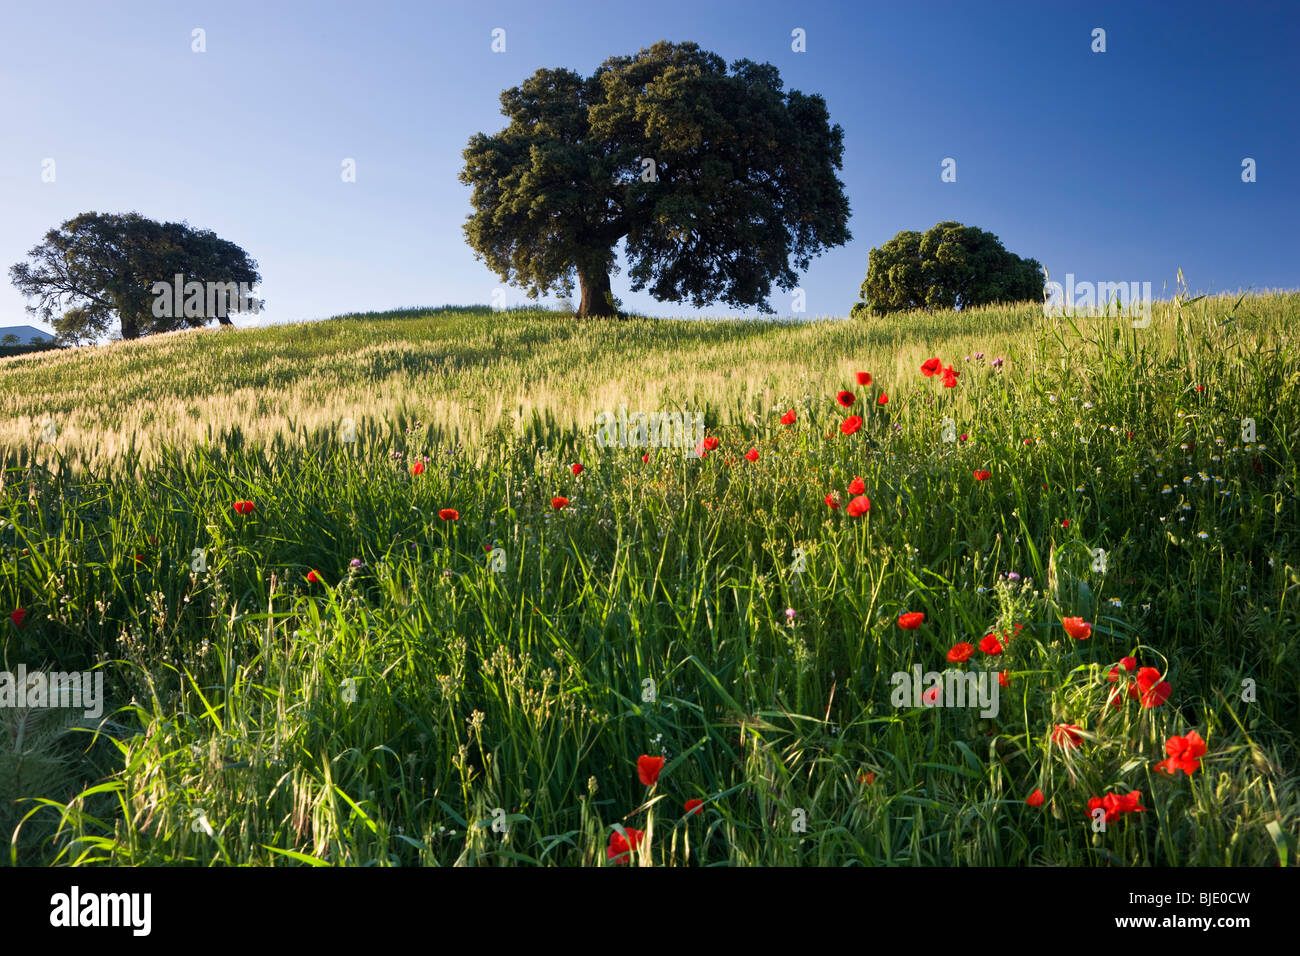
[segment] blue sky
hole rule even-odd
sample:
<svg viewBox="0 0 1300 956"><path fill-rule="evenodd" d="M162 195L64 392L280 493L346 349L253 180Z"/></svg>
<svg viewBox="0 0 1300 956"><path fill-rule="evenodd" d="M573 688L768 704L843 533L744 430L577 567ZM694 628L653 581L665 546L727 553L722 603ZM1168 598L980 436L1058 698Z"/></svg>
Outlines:
<svg viewBox="0 0 1300 956"><path fill-rule="evenodd" d="M186 220L239 244L259 262L267 308L258 321L282 322L399 306L489 302L501 281L473 256L462 234L471 191L456 179L470 135L502 128L498 94L543 66L590 72L608 56L630 54L660 39L696 42L731 62L742 57L776 64L787 87L822 95L845 134L844 180L851 207L852 242L816 258L802 278L809 315L847 315L865 275L868 251L899 232L953 219L991 231L1013 252L1040 259L1056 279L1147 282L1171 292L1180 266L1192 290L1209 291L1300 287L1300 112L1295 52L1300 46L1300 3L1271 3L876 3L654 1L461 3L313 2L71 2L9 4L0 41L0 325L31 323L6 273L49 229L82 211L135 212L160 220ZM738 314L720 304L704 312L630 293L625 273L613 277L614 291L630 309L657 315ZM941 161L956 159L957 182L940 182ZM791 296L773 289L772 306L790 315ZM491 31L506 29L506 52L491 52ZM1106 30L1106 53L1092 53L1092 30ZM1257 182L1242 183L1241 163L1256 160ZM356 160L357 182L340 179L345 157ZM806 30L806 53L791 51L794 28ZM192 52L193 29L206 31L206 53ZM45 159L54 159L55 182L41 182ZM524 304L523 291L510 287L505 303Z"/></svg>

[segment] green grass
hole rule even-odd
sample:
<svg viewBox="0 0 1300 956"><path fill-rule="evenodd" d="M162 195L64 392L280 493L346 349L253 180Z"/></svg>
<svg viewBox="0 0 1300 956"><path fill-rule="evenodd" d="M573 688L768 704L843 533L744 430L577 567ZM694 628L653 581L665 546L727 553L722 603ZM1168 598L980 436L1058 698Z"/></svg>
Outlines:
<svg viewBox="0 0 1300 956"><path fill-rule="evenodd" d="M23 628L2 618L4 667L103 668L111 708L104 723L0 708L0 823L16 863L603 865L615 825L647 831L636 862L666 864L1270 865L1294 861L1300 820L1297 736L1300 711L1300 529L1295 442L1300 430L1299 294L1159 304L1148 330L1114 319L1047 320L1032 306L859 322L573 322L540 312L416 311L263 329L197 332L61 355L3 359L0 392L0 610L28 609ZM667 449L597 449L593 414L623 403L633 410L701 410L721 446L701 461ZM999 713L891 706L890 676L916 666L1004 670ZM1108 670L1128 655L1160 670L1172 693L1160 707L1108 706ZM1194 730L1209 743L1199 772L1170 778L1154 771L1169 736ZM1088 798L1137 789L1145 808L1093 833ZM949 647L1021 623L1005 654L948 665ZM860 475L872 509L856 519L822 501ZM932 354L962 372L952 390L918 371ZM639 754L668 757L653 789L637 780ZM1089 640L1067 637L1060 618L1079 615L1094 625ZM1051 743L1054 724L1083 728L1078 749ZM852 437L837 428L851 410L867 420ZM907 610L926 614L915 632L896 624ZM338 440L343 417L357 423L357 443ZM1257 442L1243 442L1241 418L1256 420ZM945 416L968 441L943 442ZM847 387L858 398L848 412L833 397ZM689 798L705 800L701 814L682 817Z"/></svg>

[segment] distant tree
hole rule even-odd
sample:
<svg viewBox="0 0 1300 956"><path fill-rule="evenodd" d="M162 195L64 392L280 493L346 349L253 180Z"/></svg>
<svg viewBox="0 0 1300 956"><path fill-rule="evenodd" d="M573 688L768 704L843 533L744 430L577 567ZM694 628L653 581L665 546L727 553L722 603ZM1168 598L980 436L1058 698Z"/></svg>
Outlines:
<svg viewBox="0 0 1300 956"><path fill-rule="evenodd" d="M1016 302L1042 299L1045 277L1039 262L1009 253L994 234L952 221L938 223L925 233L905 230L869 253L868 272L860 290L861 300L852 308L852 316L916 309L956 309L997 302Z"/></svg>
<svg viewBox="0 0 1300 956"><path fill-rule="evenodd" d="M11 346L21 344L21 340L19 336L13 333L6 333L0 340L0 345L7 346Z"/></svg>
<svg viewBox="0 0 1300 956"><path fill-rule="evenodd" d="M842 166L842 128L830 125L822 97L785 91L776 67L741 59L728 71L724 60L692 43L659 42L633 56L611 57L588 78L566 69L543 69L501 95L502 110L510 125L495 135L476 134L469 143L460 180L474 188L465 232L470 246L503 280L525 287L533 299L556 287L571 295L575 272L581 288L580 317L617 314L610 283L617 243L624 239L633 291L647 289L656 299L704 306L716 300L773 312L766 300L772 284L791 290L812 256L849 240L848 203L835 171Z"/></svg>
<svg viewBox="0 0 1300 956"><path fill-rule="evenodd" d="M261 300L243 301L238 294L240 282L249 290L261 280L256 263L241 248L206 230L196 230L184 223L160 223L136 214L102 214L91 212L79 215L47 233L43 241L28 253L30 261L17 263L9 271L13 283L22 294L37 301L26 310L53 325L62 340L73 342L94 340L106 334L116 321L123 339L134 339L146 334L202 325L214 318L230 326L229 311L261 307ZM212 297L204 296L216 308L186 309L177 301L160 316L155 284L173 284L178 274L184 283L212 284Z"/></svg>

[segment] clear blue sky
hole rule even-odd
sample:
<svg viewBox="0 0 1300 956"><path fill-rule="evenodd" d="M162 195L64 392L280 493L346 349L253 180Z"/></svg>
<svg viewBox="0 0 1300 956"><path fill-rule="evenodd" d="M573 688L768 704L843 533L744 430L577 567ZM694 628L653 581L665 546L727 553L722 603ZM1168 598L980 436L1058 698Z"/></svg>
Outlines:
<svg viewBox="0 0 1300 956"><path fill-rule="evenodd" d="M499 93L543 66L590 72L609 55L630 54L660 39L695 42L731 61L744 57L777 65L788 88L821 94L845 134L844 180L851 206L852 242L816 258L802 280L809 315L847 315L865 273L868 251L896 234L951 218L995 232L1011 251L1040 259L1056 279L1151 282L1157 296L1181 267L1194 291L1300 286L1300 3L852 2L535 0L501 3L55 1L6 5L0 48L0 325L30 323L6 273L48 230L81 211L128 212L209 228L246 249L261 264L267 321L292 321L360 310L488 301L501 282L471 254L461 228L469 209L469 189L457 181L463 147L474 132L500 130ZM630 293L625 272L612 280L627 308L659 315L692 315L692 309ZM940 164L947 156L957 161L957 182L941 183ZM491 30L506 29L506 53L491 53ZM1257 161L1257 183L1240 180L1245 156ZM356 159L357 183L341 182L343 159ZM193 28L206 30L206 53L191 52ZM1106 29L1106 53L1090 51L1095 27ZM790 50L795 27L806 30L807 53ZM772 305L790 315L791 297L774 289ZM42 183L42 161L55 159L55 183ZM525 302L521 289L508 288L507 305Z"/></svg>

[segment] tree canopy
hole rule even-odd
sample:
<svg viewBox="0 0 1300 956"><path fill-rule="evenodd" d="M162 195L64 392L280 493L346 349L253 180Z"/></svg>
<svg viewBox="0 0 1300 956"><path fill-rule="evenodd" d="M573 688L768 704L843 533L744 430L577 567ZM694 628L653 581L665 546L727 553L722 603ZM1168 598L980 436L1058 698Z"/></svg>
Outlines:
<svg viewBox="0 0 1300 956"><path fill-rule="evenodd" d="M1007 252L996 235L952 221L940 222L926 232L903 231L880 247L869 250L868 271L860 290L861 300L853 307L852 316L918 309L956 309L997 302L1014 302L1041 299L1045 285L1041 263Z"/></svg>
<svg viewBox="0 0 1300 956"><path fill-rule="evenodd" d="M610 283L617 244L624 239L632 290L648 290L656 299L704 306L715 301L772 312L766 300L772 285L791 290L813 255L849 240L849 206L836 172L842 165L842 128L831 124L822 97L785 91L776 67L743 59L732 65L692 43L659 42L637 54L609 58L588 78L567 69L542 69L500 96L509 125L496 135L475 134L465 151L461 181L474 188L465 234L476 255L505 281L521 285L533 299L554 289L570 296L575 274L581 287L580 316L616 314Z"/></svg>
<svg viewBox="0 0 1300 956"><path fill-rule="evenodd" d="M28 253L28 259L10 268L12 282L22 294L37 301L27 306L29 312L52 324L63 341L89 341L106 335L116 319L123 339L133 339L147 334L203 325L213 319L230 326L229 311L257 311L264 303L239 295L241 289L251 290L261 279L255 262L238 245L183 223L159 223L135 213L103 214L88 211L47 232L45 239ZM204 288L203 309L177 300L170 288L180 276L181 288L195 282ZM164 308L159 308L163 284L169 287Z"/></svg>

